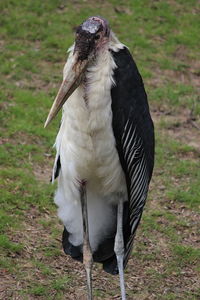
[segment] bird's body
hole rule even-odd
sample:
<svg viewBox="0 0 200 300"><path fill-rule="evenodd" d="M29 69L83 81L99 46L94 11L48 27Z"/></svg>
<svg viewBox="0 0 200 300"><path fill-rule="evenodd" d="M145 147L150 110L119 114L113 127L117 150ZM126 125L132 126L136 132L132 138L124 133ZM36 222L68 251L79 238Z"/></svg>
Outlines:
<svg viewBox="0 0 200 300"><path fill-rule="evenodd" d="M58 188L55 199L56 204L59 206L59 215L67 230L70 234L69 239L73 246L80 246L83 242L83 230L80 198L78 186L83 179L87 182L87 193L90 243L93 251L97 250L98 246L105 237L114 233L116 225L116 210L113 209L113 205L117 205L120 199L127 201L127 192L125 178L119 159L112 127L111 88L114 83L112 74L115 67L115 63L111 53L106 48L94 66L89 67L83 84L78 87L63 106L63 114L61 126L56 141L57 154L60 158L60 162L62 167L58 180ZM119 44L119 48L123 48L123 44ZM69 56L67 64L71 64ZM73 47L70 52L73 53ZM65 74L65 66L64 73L65 78Z"/></svg>
<svg viewBox="0 0 200 300"><path fill-rule="evenodd" d="M58 206L58 213L64 225L63 240L63 245L65 252L78 260L83 260L87 272L88 290L88 299L92 299L91 276L91 270L92 260L103 263L104 270L112 274L120 273L121 299L125 300L125 292L123 274L123 269L126 265L130 255L136 230L140 220L146 199L153 168L154 158L154 132L146 95L141 77L135 64L127 48L122 44L118 40L110 30L106 21L98 17L91 17L77 29L76 43L70 48L69 58L64 68L63 82L48 117L46 123L47 125L63 105L63 112L61 125L56 140L57 153L53 173L53 180L58 176L58 187L55 197L55 201Z"/></svg>

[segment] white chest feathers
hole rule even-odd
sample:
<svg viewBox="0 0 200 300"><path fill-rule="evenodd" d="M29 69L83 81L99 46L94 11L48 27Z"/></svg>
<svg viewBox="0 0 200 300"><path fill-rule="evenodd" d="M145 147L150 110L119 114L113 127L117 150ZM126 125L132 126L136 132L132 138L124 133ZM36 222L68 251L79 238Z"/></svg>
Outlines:
<svg viewBox="0 0 200 300"><path fill-rule="evenodd" d="M110 52L107 49L97 60L95 65L88 67L84 83L77 89L67 101L63 108L63 112L62 123L56 141L56 145L61 161L61 175L64 181L69 181L74 184L83 179L87 181L88 188L94 190L98 189L104 196L114 193L125 193L125 181L123 172L119 160L118 154L115 145L115 139L113 134L112 123L111 96L111 87L113 83L112 75L115 64Z"/></svg>

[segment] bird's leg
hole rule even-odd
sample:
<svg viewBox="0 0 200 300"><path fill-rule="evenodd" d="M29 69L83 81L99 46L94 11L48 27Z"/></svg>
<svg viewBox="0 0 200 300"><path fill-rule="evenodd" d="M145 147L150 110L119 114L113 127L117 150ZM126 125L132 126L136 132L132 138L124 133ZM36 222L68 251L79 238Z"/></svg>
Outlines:
<svg viewBox="0 0 200 300"><path fill-rule="evenodd" d="M89 240L89 233L87 204L86 184L86 181L82 180L81 182L80 189L80 194L82 210L83 226L83 263L86 271L87 279L87 280L88 300L92 300L92 277L91 273L93 261L93 258Z"/></svg>
<svg viewBox="0 0 200 300"><path fill-rule="evenodd" d="M123 266L124 252L124 248L123 229L123 201L120 200L120 201L118 205L117 216L117 232L115 237L115 241L114 250L117 258L118 270L119 270L120 284L121 294L122 300L126 300L125 284L124 279L124 270Z"/></svg>

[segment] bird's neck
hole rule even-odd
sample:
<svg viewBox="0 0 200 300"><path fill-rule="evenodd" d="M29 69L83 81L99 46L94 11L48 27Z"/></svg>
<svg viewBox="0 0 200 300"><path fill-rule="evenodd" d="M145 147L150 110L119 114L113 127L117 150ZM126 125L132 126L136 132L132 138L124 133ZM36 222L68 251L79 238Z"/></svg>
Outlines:
<svg viewBox="0 0 200 300"><path fill-rule="evenodd" d="M110 39L107 45L97 52L96 58L89 64L87 69L85 73L85 77L81 85L77 89L70 97L63 107L63 122L68 116L69 112L73 110L74 118L78 117L78 111L84 112L81 116L85 115L88 123L91 118L98 120L101 116L105 109L108 113L111 109L111 97L110 93L111 89L114 84L113 77L112 78L113 72L116 66L112 54L110 50L114 51L118 51L124 47L115 36L111 31ZM73 55L73 46L70 50L70 54L69 57ZM105 119L105 115L101 121L94 123L101 123ZM65 68L64 71L65 74Z"/></svg>

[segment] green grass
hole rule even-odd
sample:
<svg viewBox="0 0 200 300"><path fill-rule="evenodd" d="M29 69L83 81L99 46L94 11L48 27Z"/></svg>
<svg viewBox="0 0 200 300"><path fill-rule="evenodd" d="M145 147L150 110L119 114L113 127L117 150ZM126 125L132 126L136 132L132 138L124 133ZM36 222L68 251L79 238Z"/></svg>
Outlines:
<svg viewBox="0 0 200 300"><path fill-rule="evenodd" d="M9 241L8 237L4 235L0 235L0 248L9 252L15 253L19 254L23 248L23 245L19 244Z"/></svg>
<svg viewBox="0 0 200 300"><path fill-rule="evenodd" d="M177 258L178 263L182 266L185 264L199 264L200 260L200 249L195 248L188 246L178 245L174 245L173 250L174 253Z"/></svg>
<svg viewBox="0 0 200 300"><path fill-rule="evenodd" d="M59 124L60 114L48 129L44 129L43 125L62 78L62 69L67 57L67 49L74 41L74 28L90 15L101 15L108 19L113 30L121 41L127 45L136 61L143 78L156 124L156 161L151 190L140 228L137 235L131 262L126 274L128 285L127 292L130 298L145 299L199 299L199 290L194 284L200 270L197 262L200 257L196 237L199 233L198 225L200 206L199 135L200 117L200 105L197 86L199 71L197 63L199 59L199 38L198 5L196 0L158 1L139 0L84 1L75 1L3 0L0 4L2 15L0 23L1 27L0 56L1 61L0 90L1 149L0 156L1 163L0 258L0 262L3 273L4 298L37 299L65 299L67 294L79 296L84 290L83 276L79 276L81 265L68 260L61 252L61 234L62 228L56 216L56 208L53 202L54 187L49 183L54 155L53 145ZM96 267L98 278L94 293L98 299L111 298L119 294L118 281L116 277L108 277ZM6 283L16 287L9 290Z"/></svg>
<svg viewBox="0 0 200 300"><path fill-rule="evenodd" d="M47 290L46 286L42 285L43 284L39 284L37 285L36 285L30 289L29 290L30 294L34 295L35 296L43 296L47 295Z"/></svg>

